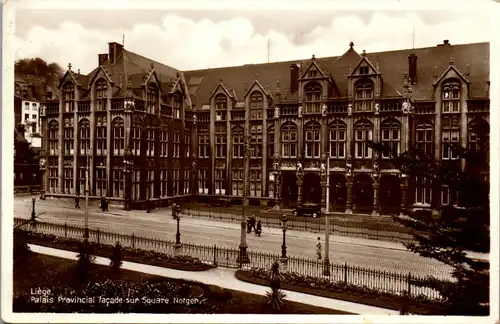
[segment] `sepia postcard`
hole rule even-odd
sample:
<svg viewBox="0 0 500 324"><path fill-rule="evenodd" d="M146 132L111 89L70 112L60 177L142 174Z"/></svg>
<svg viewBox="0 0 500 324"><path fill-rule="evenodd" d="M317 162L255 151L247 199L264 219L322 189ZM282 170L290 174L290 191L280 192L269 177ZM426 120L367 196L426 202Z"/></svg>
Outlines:
<svg viewBox="0 0 500 324"><path fill-rule="evenodd" d="M494 1L442 2L388 1L51 1L10 0L3 5L2 136L2 320L8 323L221 323L469 323L498 323L498 149L498 122L500 62L500 3Z"/></svg>

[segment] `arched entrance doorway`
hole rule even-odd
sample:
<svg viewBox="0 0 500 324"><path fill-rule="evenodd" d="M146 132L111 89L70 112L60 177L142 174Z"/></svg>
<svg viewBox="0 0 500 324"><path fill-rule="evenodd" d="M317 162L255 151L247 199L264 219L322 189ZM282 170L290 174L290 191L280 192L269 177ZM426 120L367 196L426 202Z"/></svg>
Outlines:
<svg viewBox="0 0 500 324"><path fill-rule="evenodd" d="M400 180L397 176L393 175L385 175L381 177L379 194L380 200L380 208L382 213L387 214L399 214L401 202Z"/></svg>
<svg viewBox="0 0 500 324"><path fill-rule="evenodd" d="M321 184L321 180L319 175L315 173L306 173L304 177L302 189L303 195L303 203L310 203L321 204L321 197L322 191Z"/></svg>
<svg viewBox="0 0 500 324"><path fill-rule="evenodd" d="M280 198L281 207L286 209L288 208L292 208L296 205L298 197L297 179L295 173L291 172L283 172L282 175L281 194Z"/></svg>
<svg viewBox="0 0 500 324"><path fill-rule="evenodd" d="M361 213L371 213L373 208L373 193L372 180L370 176L365 174L355 175L353 186L353 202L355 206L355 211Z"/></svg>
<svg viewBox="0 0 500 324"><path fill-rule="evenodd" d="M345 208L346 203L347 191L345 175L336 173L338 174L331 174L329 182L329 193L330 211L344 212L346 207Z"/></svg>

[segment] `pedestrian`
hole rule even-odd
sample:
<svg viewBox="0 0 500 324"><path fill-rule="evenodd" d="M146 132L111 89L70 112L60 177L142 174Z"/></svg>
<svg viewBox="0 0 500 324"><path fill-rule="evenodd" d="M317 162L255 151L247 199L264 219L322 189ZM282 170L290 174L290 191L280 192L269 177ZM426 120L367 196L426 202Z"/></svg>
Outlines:
<svg viewBox="0 0 500 324"><path fill-rule="evenodd" d="M80 198L78 193L75 198L75 208L76 208L80 209L80 205L79 204Z"/></svg>
<svg viewBox="0 0 500 324"><path fill-rule="evenodd" d="M320 260L322 259L321 253L322 255L321 246L320 237L317 237L316 248L317 259Z"/></svg>
<svg viewBox="0 0 500 324"><path fill-rule="evenodd" d="M261 221L259 219L257 222L255 233L258 235L260 235L262 231Z"/></svg>
<svg viewBox="0 0 500 324"><path fill-rule="evenodd" d="M108 211L108 201L105 197L104 200L105 211Z"/></svg>
<svg viewBox="0 0 500 324"><path fill-rule="evenodd" d="M103 213L105 209L105 204L104 197L101 197L100 204L100 208Z"/></svg>

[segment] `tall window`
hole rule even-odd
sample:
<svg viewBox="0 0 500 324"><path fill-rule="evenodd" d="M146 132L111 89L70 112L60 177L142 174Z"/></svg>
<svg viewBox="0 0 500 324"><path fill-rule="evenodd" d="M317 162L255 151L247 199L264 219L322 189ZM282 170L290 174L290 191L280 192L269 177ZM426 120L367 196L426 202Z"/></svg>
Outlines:
<svg viewBox="0 0 500 324"><path fill-rule="evenodd" d="M428 124L425 124L416 126L416 144L417 148L423 151L427 156L432 157L434 156L434 147L433 134L434 130L432 125Z"/></svg>
<svg viewBox="0 0 500 324"><path fill-rule="evenodd" d="M215 194L220 194L224 195L225 193L225 185L224 187L225 179L225 169L223 168L217 167L215 170Z"/></svg>
<svg viewBox="0 0 500 324"><path fill-rule="evenodd" d="M274 149L275 145L274 138L274 126L272 126L268 128L267 138L268 150L268 158L270 158L274 157Z"/></svg>
<svg viewBox="0 0 500 324"><path fill-rule="evenodd" d="M369 80L361 80L355 83L355 111L361 112L364 111L372 111L373 95L374 87L372 82Z"/></svg>
<svg viewBox="0 0 500 324"><path fill-rule="evenodd" d="M49 155L58 155L59 139L59 125L57 121L53 120L49 123L48 127L48 131L49 151Z"/></svg>
<svg viewBox="0 0 500 324"><path fill-rule="evenodd" d="M283 125L281 134L282 136L282 156L285 158L295 158L297 154L297 127L293 123L288 123Z"/></svg>
<svg viewBox="0 0 500 324"><path fill-rule="evenodd" d="M251 157L254 158L261 158L262 156L262 150L263 134L262 125L252 125L251 127L250 136L251 134L250 143L250 149Z"/></svg>
<svg viewBox="0 0 500 324"><path fill-rule="evenodd" d="M158 109L157 110L158 102L158 88L155 84L151 83L150 83L147 88L147 112L153 114L157 113Z"/></svg>
<svg viewBox="0 0 500 324"><path fill-rule="evenodd" d="M113 197L124 197L124 172L122 167L114 166L113 165L112 176L112 193Z"/></svg>
<svg viewBox="0 0 500 324"><path fill-rule="evenodd" d="M156 134L155 129L151 127L147 127L147 153L146 151L147 156L155 156L155 144Z"/></svg>
<svg viewBox="0 0 500 324"><path fill-rule="evenodd" d="M49 192L54 193L56 193L58 188L58 182L59 178L58 171L58 157L56 156L49 156L48 161L48 167L49 187Z"/></svg>
<svg viewBox="0 0 500 324"><path fill-rule="evenodd" d="M432 196L431 198L432 191L431 180L428 178L424 177L420 177L416 179L415 194L415 203L420 204L430 204L431 202Z"/></svg>
<svg viewBox="0 0 500 324"><path fill-rule="evenodd" d="M100 111L104 111L106 110L107 98L107 83L104 79L100 79L96 84L95 89L96 109L96 110Z"/></svg>
<svg viewBox="0 0 500 324"><path fill-rule="evenodd" d="M64 176L63 189L63 193L68 194L73 194L73 167L72 163L69 163L64 165Z"/></svg>
<svg viewBox="0 0 500 324"><path fill-rule="evenodd" d="M184 169L183 187L184 194L189 194L190 192L190 178L191 180L190 173L190 169L188 168L186 169Z"/></svg>
<svg viewBox="0 0 500 324"><path fill-rule="evenodd" d="M243 195L243 190L244 170L241 168L237 169L233 169L232 172L232 194L236 196L240 196Z"/></svg>
<svg viewBox="0 0 500 324"><path fill-rule="evenodd" d="M331 158L345 158L345 151L346 131L346 127L345 123L337 120L330 124L329 131L329 152Z"/></svg>
<svg viewBox="0 0 500 324"><path fill-rule="evenodd" d="M172 103L173 109L173 117L176 118L180 118L180 115L182 103L182 96L178 90L173 96L173 105Z"/></svg>
<svg viewBox="0 0 500 324"><path fill-rule="evenodd" d="M104 166L98 166L100 167L96 167L96 195L101 197L106 196L107 192L106 191L106 167Z"/></svg>
<svg viewBox="0 0 500 324"><path fill-rule="evenodd" d="M308 158L319 158L320 154L320 125L316 123L309 123L305 129L305 156Z"/></svg>
<svg viewBox="0 0 500 324"><path fill-rule="evenodd" d="M168 180L168 169L161 169L160 172L160 196L162 197L166 197L168 194L167 188Z"/></svg>
<svg viewBox="0 0 500 324"><path fill-rule="evenodd" d="M452 150L452 146L459 144L460 139L459 136L459 131L456 127L450 128L444 127L442 131L442 160L455 160L459 158L457 151Z"/></svg>
<svg viewBox="0 0 500 324"><path fill-rule="evenodd" d="M372 140L372 126L370 122L365 120L357 123L355 127L355 154L356 158L362 158L366 159L371 158L372 154L372 150L369 146L367 141Z"/></svg>
<svg viewBox="0 0 500 324"><path fill-rule="evenodd" d="M90 147L90 123L88 119L82 119L79 124L79 143L80 155L86 155L89 153L87 152Z"/></svg>
<svg viewBox="0 0 500 324"><path fill-rule="evenodd" d="M201 130L199 135L198 136L198 145L199 149L198 156L200 158L208 158L209 156L209 136L208 132L205 131L207 130Z"/></svg>
<svg viewBox="0 0 500 324"><path fill-rule="evenodd" d="M488 150L488 138L480 139L477 133L476 133L478 129L481 129L485 135L489 134L489 126L487 122L482 119L477 119L470 122L468 128L468 148L473 151L478 152L482 150ZM481 148L482 145L486 147Z"/></svg>
<svg viewBox="0 0 500 324"><path fill-rule="evenodd" d="M114 119L113 118L112 129L112 136L113 154L116 155L123 155L124 153L124 122L122 118L118 117Z"/></svg>
<svg viewBox="0 0 500 324"><path fill-rule="evenodd" d="M216 158L224 158L226 157L227 145L227 140L226 125L216 125L215 135L216 145Z"/></svg>
<svg viewBox="0 0 500 324"><path fill-rule="evenodd" d="M312 82L312 83L307 84L304 90L305 92L305 112L308 113L316 113L320 112L321 102L321 95L322 89L320 85L316 82Z"/></svg>
<svg viewBox="0 0 500 324"><path fill-rule="evenodd" d="M154 170L150 169L148 169L147 172L147 198L151 198L154 197Z"/></svg>
<svg viewBox="0 0 500 324"><path fill-rule="evenodd" d="M140 175L140 170L133 170L132 173L132 200L139 200L140 198L140 180L141 182Z"/></svg>
<svg viewBox="0 0 500 324"><path fill-rule="evenodd" d="M191 135L189 129L185 129L184 136L184 155L187 159L188 158L190 157Z"/></svg>
<svg viewBox="0 0 500 324"><path fill-rule="evenodd" d="M161 129L160 146L160 157L168 157L168 129L163 129L162 131Z"/></svg>
<svg viewBox="0 0 500 324"><path fill-rule="evenodd" d="M179 158L180 156L180 131L178 130L174 130L173 135L172 146L173 144L173 157L175 158Z"/></svg>
<svg viewBox="0 0 500 324"><path fill-rule="evenodd" d="M80 160L78 171L79 173L79 193L84 195L89 188L89 185L87 181L87 159L83 159L85 160ZM90 196L90 191L89 194Z"/></svg>
<svg viewBox="0 0 500 324"><path fill-rule="evenodd" d="M460 84L456 79L452 79L446 82L445 82L442 88L442 113L459 112L460 110Z"/></svg>
<svg viewBox="0 0 500 324"><path fill-rule="evenodd" d="M233 144L233 158L244 158L244 130L241 126L237 126L233 128L232 138Z"/></svg>
<svg viewBox="0 0 500 324"><path fill-rule="evenodd" d="M201 169L199 170L198 171L198 192L202 194L208 194L208 170L206 169Z"/></svg>
<svg viewBox="0 0 500 324"><path fill-rule="evenodd" d="M180 195L180 169L173 169L172 171L173 189L173 195L175 196Z"/></svg>
<svg viewBox="0 0 500 324"><path fill-rule="evenodd" d="M64 121L64 154L67 155L73 155L74 153L74 118L72 117L70 118L65 118Z"/></svg>
<svg viewBox="0 0 500 324"><path fill-rule="evenodd" d="M251 170L250 173L250 191L249 195L251 196L260 197L261 195L261 170Z"/></svg>
<svg viewBox="0 0 500 324"><path fill-rule="evenodd" d="M131 128L132 136L132 154L138 156L141 154L141 130L143 130L139 127L135 126Z"/></svg>
<svg viewBox="0 0 500 324"><path fill-rule="evenodd" d="M106 117L98 117L97 119L96 130L96 136L95 140L96 146L96 154L99 155L106 155L107 153L107 122Z"/></svg>
<svg viewBox="0 0 500 324"><path fill-rule="evenodd" d="M65 112L74 112L74 111L75 89L73 83L66 83L66 84L63 89L64 98L64 102Z"/></svg>
<svg viewBox="0 0 500 324"><path fill-rule="evenodd" d="M383 122L381 126L382 138L382 143L385 149L382 154L382 157L386 158L398 156L400 151L400 123L394 119L390 119Z"/></svg>
<svg viewBox="0 0 500 324"><path fill-rule="evenodd" d="M255 91L251 94L250 101L250 118L254 120L258 120L262 119L263 103L263 97L261 93L257 91Z"/></svg>
<svg viewBox="0 0 500 324"><path fill-rule="evenodd" d="M227 96L223 94L218 94L215 99L216 111L216 121L222 121L226 120L227 111L228 103Z"/></svg>

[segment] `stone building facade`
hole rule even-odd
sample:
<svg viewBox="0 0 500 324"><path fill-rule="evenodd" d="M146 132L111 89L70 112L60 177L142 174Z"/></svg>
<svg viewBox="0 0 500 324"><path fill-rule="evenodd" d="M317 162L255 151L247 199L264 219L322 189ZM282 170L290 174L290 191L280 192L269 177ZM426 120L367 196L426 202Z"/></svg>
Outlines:
<svg viewBox="0 0 500 324"><path fill-rule="evenodd" d="M84 192L88 164L91 196L106 196L117 202L129 200L133 208L142 208L146 201L159 205L168 205L172 199L194 198L200 200L223 196L238 204L247 199L250 204L271 205L287 208L307 203L318 204L325 201L326 177L330 177L330 208L346 212L390 213L411 208L429 208L432 201L442 204L460 204L457 196L444 188L435 188L425 179L409 179L391 166L390 156L377 156L367 144L367 139L381 142L394 154L402 153L414 144L444 163L459 163L463 169L466 164L445 147L444 142L457 143L465 147L476 145L477 140L470 127L475 124L489 126L489 43L451 45L446 41L435 47L374 53L356 53L353 42L342 56L302 60L182 72L124 49L119 43L109 43L109 53L98 55L98 67L87 75L72 72L71 65L60 83L61 99L43 104L42 115L43 145L46 156L44 187L49 197L69 197Z"/></svg>

